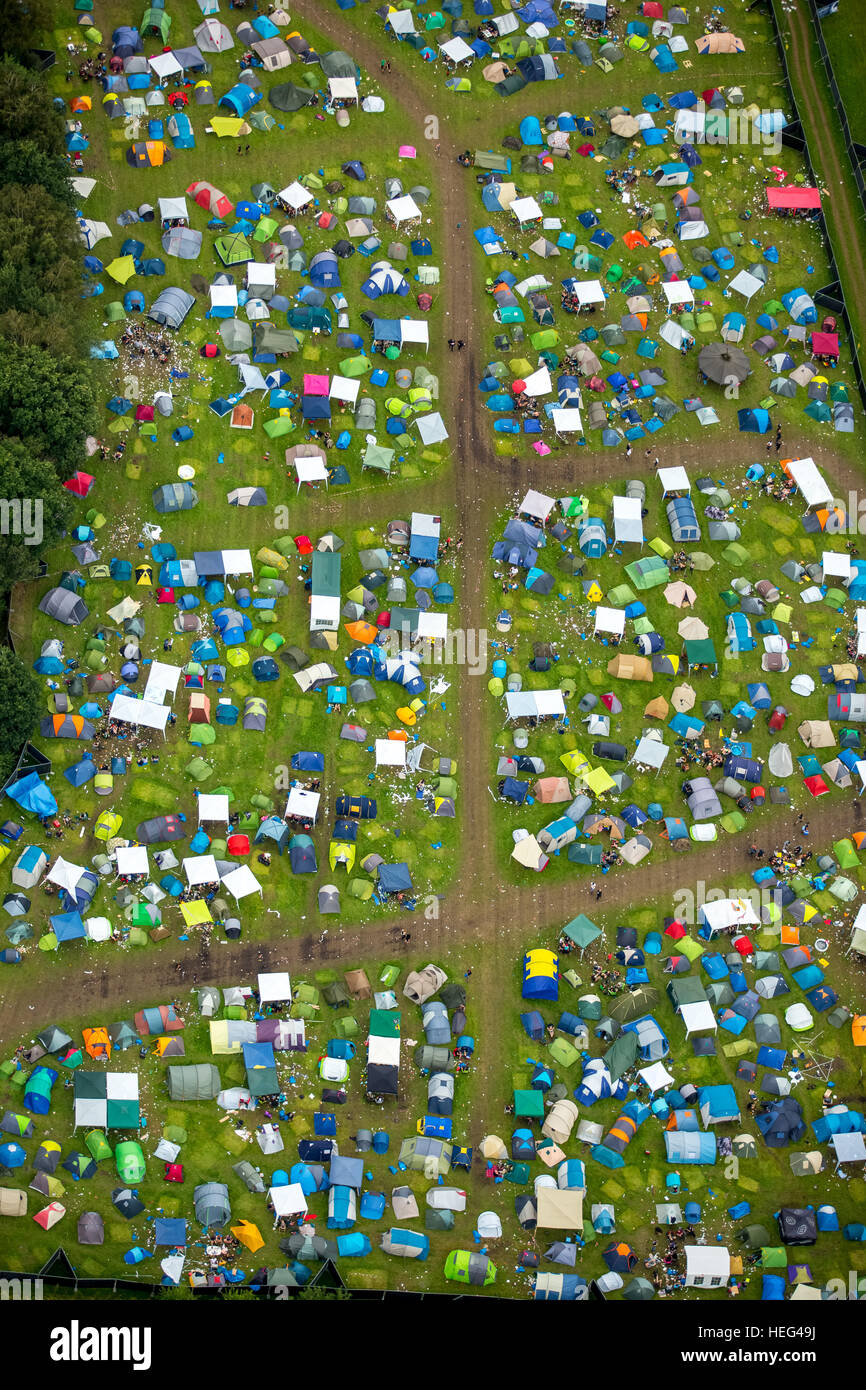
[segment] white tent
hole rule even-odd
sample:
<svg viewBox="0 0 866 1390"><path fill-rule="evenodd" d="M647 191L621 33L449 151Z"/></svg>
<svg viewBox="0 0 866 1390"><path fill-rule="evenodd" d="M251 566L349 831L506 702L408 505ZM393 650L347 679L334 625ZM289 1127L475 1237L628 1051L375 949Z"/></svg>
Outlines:
<svg viewBox="0 0 866 1390"><path fill-rule="evenodd" d="M320 801L320 793L301 787L291 787L289 793L285 813L286 818L291 817L298 817L315 821Z"/></svg>
<svg viewBox="0 0 866 1390"><path fill-rule="evenodd" d="M596 608L594 634L602 632L622 636L624 632L625 622L625 611L621 609L615 609L600 605Z"/></svg>
<svg viewBox="0 0 866 1390"><path fill-rule="evenodd" d="M658 771L662 768L670 751L670 747L657 738L650 736L643 736L640 740L630 761L644 765Z"/></svg>
<svg viewBox="0 0 866 1390"><path fill-rule="evenodd" d="M77 884L85 872L84 868L66 861L61 855L57 859L47 874L47 880L74 896Z"/></svg>
<svg viewBox="0 0 866 1390"><path fill-rule="evenodd" d="M258 973L258 988L261 1003L291 1003L292 993L290 978L288 972Z"/></svg>
<svg viewBox="0 0 866 1390"><path fill-rule="evenodd" d="M662 487L663 497L671 493L680 492L690 493L690 483L685 468L681 466L675 466L666 468L661 468L656 472Z"/></svg>
<svg viewBox="0 0 866 1390"><path fill-rule="evenodd" d="M331 77L328 82L329 95L331 99L357 102L358 96L357 84L354 77Z"/></svg>
<svg viewBox="0 0 866 1390"><path fill-rule="evenodd" d="M252 293L257 294L264 290L274 291L276 285L276 267L274 263L268 262L263 263L255 262L248 262L245 267L245 278L246 286Z"/></svg>
<svg viewBox="0 0 866 1390"><path fill-rule="evenodd" d="M156 54L148 58L148 64L156 75L162 80L183 73L182 65L171 51Z"/></svg>
<svg viewBox="0 0 866 1390"><path fill-rule="evenodd" d="M112 933L112 928L109 919L103 917L87 918L84 924L87 935L90 940L98 943L103 942L109 939Z"/></svg>
<svg viewBox="0 0 866 1390"><path fill-rule="evenodd" d="M189 885L192 886L219 881L219 873L214 855L203 855L183 858L182 865Z"/></svg>
<svg viewBox="0 0 866 1390"><path fill-rule="evenodd" d="M376 767L390 767L401 768L405 766L405 757L406 745L403 740L376 739L375 744Z"/></svg>
<svg viewBox="0 0 866 1390"><path fill-rule="evenodd" d="M210 290L211 309L216 310L236 310L238 305L238 293L236 285L218 284L212 284Z"/></svg>
<svg viewBox="0 0 866 1390"><path fill-rule="evenodd" d="M294 460L297 482L299 492L302 484L323 481L328 485L329 477L326 464L322 458L300 457Z"/></svg>
<svg viewBox="0 0 866 1390"><path fill-rule="evenodd" d="M129 723L133 723L160 730L164 732L170 711L168 706L145 699L138 699L118 693L114 695L110 707L110 715L112 719Z"/></svg>
<svg viewBox="0 0 866 1390"><path fill-rule="evenodd" d="M386 22L395 34L408 35L417 33L411 12L391 9L387 15Z"/></svg>
<svg viewBox="0 0 866 1390"><path fill-rule="evenodd" d="M546 521L555 505L555 499L530 488L526 494L518 509L520 514L525 514L542 523Z"/></svg>
<svg viewBox="0 0 866 1390"><path fill-rule="evenodd" d="M420 611L418 619L417 634L419 638L427 638L437 641L446 641L448 632L448 619L447 614L428 611Z"/></svg>
<svg viewBox="0 0 866 1390"><path fill-rule="evenodd" d="M156 704L163 704L168 693L173 697L176 692L182 670L180 667L154 660L148 670L148 677L144 693L144 700Z"/></svg>
<svg viewBox="0 0 866 1390"><path fill-rule="evenodd" d="M650 1066L639 1070L638 1074L647 1086L651 1093L668 1088L674 1084L674 1078L667 1070L662 1062L656 1062Z"/></svg>
<svg viewBox="0 0 866 1390"><path fill-rule="evenodd" d="M230 815L229 806L229 798L227 794L210 794L200 793L198 797L198 817L200 825L203 821L216 821L228 824Z"/></svg>
<svg viewBox="0 0 866 1390"><path fill-rule="evenodd" d="M541 690L537 691L508 692L505 696L508 718L515 719L526 717L561 717L565 715L565 703L561 690Z"/></svg>
<svg viewBox="0 0 866 1390"><path fill-rule="evenodd" d="M244 864L232 870L222 878L222 885L235 897L236 901L257 892L262 893L262 886L248 865Z"/></svg>
<svg viewBox="0 0 866 1390"><path fill-rule="evenodd" d="M355 405L359 393L360 385L358 379L352 379L339 375L333 375L329 390L329 398L345 402L350 405Z"/></svg>
<svg viewBox="0 0 866 1390"><path fill-rule="evenodd" d="M825 480L819 471L812 457L789 461L787 467L789 474L801 493L808 509L822 507L833 502L833 496Z"/></svg>
<svg viewBox="0 0 866 1390"><path fill-rule="evenodd" d="M314 201L313 196L304 186L297 181L293 182L277 194L277 200L295 211L299 211Z"/></svg>
<svg viewBox="0 0 866 1390"><path fill-rule="evenodd" d="M141 844L134 846L118 847L116 854L117 873L122 876L148 875L150 871L147 848Z"/></svg>
<svg viewBox="0 0 866 1390"><path fill-rule="evenodd" d="M644 540L642 518L642 507L640 499L622 496L613 496L613 507L614 538L616 543L631 543L642 544Z"/></svg>

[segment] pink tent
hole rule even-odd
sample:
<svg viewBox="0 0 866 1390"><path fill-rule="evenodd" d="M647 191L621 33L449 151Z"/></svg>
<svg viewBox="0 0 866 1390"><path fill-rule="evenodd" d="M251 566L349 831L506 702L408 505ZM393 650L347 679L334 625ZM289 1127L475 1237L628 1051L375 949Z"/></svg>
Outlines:
<svg viewBox="0 0 866 1390"><path fill-rule="evenodd" d="M416 159L416 148L409 145L403 145L399 147L398 153L398 157Z"/></svg>
<svg viewBox="0 0 866 1390"><path fill-rule="evenodd" d="M330 384L328 375L312 374L305 374L303 380L303 395L324 396L329 396Z"/></svg>

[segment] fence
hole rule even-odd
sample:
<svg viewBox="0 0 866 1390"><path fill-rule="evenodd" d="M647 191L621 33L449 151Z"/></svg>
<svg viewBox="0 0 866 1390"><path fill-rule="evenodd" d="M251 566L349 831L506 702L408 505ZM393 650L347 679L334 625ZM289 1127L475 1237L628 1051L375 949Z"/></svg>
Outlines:
<svg viewBox="0 0 866 1390"><path fill-rule="evenodd" d="M862 165L866 157L866 147L853 139L844 102L835 75L824 37L819 5L816 0L808 0L810 14L822 62L835 107L837 116L842 130L843 140L854 180L857 187L864 213L866 213L866 181L864 177Z"/></svg>
<svg viewBox="0 0 866 1390"><path fill-rule="evenodd" d="M866 382L860 360L857 341L845 300L844 292L826 219L822 210L819 218L831 274L831 282L813 295L815 303L837 315L844 323L856 383L864 412L866 412ZM780 29L774 0L756 0L750 8L764 8L771 20L779 62L783 73L786 91L793 122L782 131L782 145L802 154L809 177L816 186L820 183L809 148L788 66L784 42ZM866 192L859 165L850 153L850 149L854 149L840 97L838 110L844 118L843 130L846 137L846 148L850 143L849 155L856 170L855 180L866 210ZM816 0L808 0L819 37L819 47L823 47L824 64L829 67L829 57L823 44L817 12ZM831 78L831 91L835 86L835 80Z"/></svg>

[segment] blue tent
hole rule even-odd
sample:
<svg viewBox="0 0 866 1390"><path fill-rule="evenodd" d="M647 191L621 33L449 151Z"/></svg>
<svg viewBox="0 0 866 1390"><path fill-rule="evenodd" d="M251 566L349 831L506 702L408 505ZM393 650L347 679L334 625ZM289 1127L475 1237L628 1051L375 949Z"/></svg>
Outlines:
<svg viewBox="0 0 866 1390"><path fill-rule="evenodd" d="M71 911L50 916L51 927L59 943L85 938L86 934L81 916L78 911Z"/></svg>
<svg viewBox="0 0 866 1390"><path fill-rule="evenodd" d="M77 763L65 770L63 775L72 787L76 788L83 785L94 777L96 772L96 765L91 757L85 756Z"/></svg>
<svg viewBox="0 0 866 1390"><path fill-rule="evenodd" d="M753 432L762 434L770 431L772 427L772 422L768 411L761 408L747 409L740 409L737 413L739 431L744 432Z"/></svg>
<svg viewBox="0 0 866 1390"><path fill-rule="evenodd" d="M56 814L58 807L57 802L49 788L41 779L37 773L33 772L11 782L6 789L6 795L24 810L30 811L39 816L46 816Z"/></svg>
<svg viewBox="0 0 866 1390"><path fill-rule="evenodd" d="M713 1164L716 1160L716 1139L714 1134L706 1132L687 1132L678 1130L664 1132L667 1162L671 1163L684 1164Z"/></svg>
<svg viewBox="0 0 866 1390"><path fill-rule="evenodd" d="M263 94L245 83L238 83L227 92L219 101L219 106L229 108L236 116L243 118L256 104L262 100Z"/></svg>

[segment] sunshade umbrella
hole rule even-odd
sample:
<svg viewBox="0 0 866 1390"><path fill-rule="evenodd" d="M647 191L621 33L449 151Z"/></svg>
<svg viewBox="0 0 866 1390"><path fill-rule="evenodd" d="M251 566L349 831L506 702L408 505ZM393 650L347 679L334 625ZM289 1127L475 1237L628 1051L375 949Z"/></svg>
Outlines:
<svg viewBox="0 0 866 1390"><path fill-rule="evenodd" d="M696 696L695 692L689 684L682 684L675 687L671 695L671 704L680 712L684 712L693 708L696 701Z"/></svg>
<svg viewBox="0 0 866 1390"><path fill-rule="evenodd" d="M703 640L708 638L709 630L706 624L694 615L680 621L677 630L679 636L686 640Z"/></svg>
<svg viewBox="0 0 866 1390"><path fill-rule="evenodd" d="M728 384L732 379L739 384L748 377L751 369L747 355L743 350L729 343L714 343L706 345L698 355L698 367L710 381L722 385Z"/></svg>

